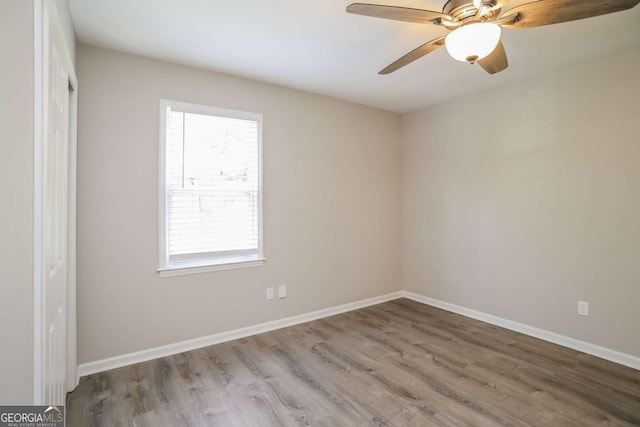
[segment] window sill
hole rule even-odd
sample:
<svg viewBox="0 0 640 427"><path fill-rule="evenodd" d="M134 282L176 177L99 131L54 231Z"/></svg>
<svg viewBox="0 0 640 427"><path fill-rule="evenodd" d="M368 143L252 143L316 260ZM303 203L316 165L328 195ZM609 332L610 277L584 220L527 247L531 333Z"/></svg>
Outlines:
<svg viewBox="0 0 640 427"><path fill-rule="evenodd" d="M266 260L265 258L256 258L254 259L239 261L234 261L217 264L194 265L190 264L166 267L162 267L157 270L161 278L162 277L170 277L184 275L236 269L262 266Z"/></svg>

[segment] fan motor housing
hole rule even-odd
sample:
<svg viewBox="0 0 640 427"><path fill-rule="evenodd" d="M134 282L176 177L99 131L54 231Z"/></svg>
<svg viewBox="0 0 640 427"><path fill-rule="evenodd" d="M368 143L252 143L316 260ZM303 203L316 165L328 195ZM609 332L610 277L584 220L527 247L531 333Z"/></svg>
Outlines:
<svg viewBox="0 0 640 427"><path fill-rule="evenodd" d="M472 1L466 0L448 0L443 7L443 13L449 15L458 21L463 21L476 16L477 11ZM483 6L491 8L497 4L497 0L483 0L482 2ZM484 20L490 20L496 17L494 15L491 11L489 14L483 16Z"/></svg>

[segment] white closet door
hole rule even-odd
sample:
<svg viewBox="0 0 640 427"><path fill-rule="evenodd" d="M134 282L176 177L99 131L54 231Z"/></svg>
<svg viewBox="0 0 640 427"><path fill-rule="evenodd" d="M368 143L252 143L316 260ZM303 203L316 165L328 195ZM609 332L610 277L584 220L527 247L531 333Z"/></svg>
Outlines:
<svg viewBox="0 0 640 427"><path fill-rule="evenodd" d="M47 137L43 146L44 162L43 226L44 290L44 319L45 323L44 338L44 403L52 405L64 405L66 394L67 324L68 261L69 151L69 71L66 65L65 57L66 49L59 23L55 14L49 21L49 54L47 107Z"/></svg>

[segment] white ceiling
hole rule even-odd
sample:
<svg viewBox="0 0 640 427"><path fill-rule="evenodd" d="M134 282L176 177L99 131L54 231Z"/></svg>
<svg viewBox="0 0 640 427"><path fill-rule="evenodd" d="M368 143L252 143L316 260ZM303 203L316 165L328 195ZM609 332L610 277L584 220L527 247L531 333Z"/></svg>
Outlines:
<svg viewBox="0 0 640 427"><path fill-rule="evenodd" d="M389 75L377 75L379 70L424 42L444 34L446 30L436 26L409 23L347 14L344 10L351 0L68 0L77 37L80 42L241 76L400 112L411 111L523 79L527 76L566 66L617 51L640 46L640 6L624 12L573 22L531 29L503 30L502 39L508 53L510 68L498 74L489 76L481 68L452 60L443 48ZM375 3L440 10L445 0L369 0Z"/></svg>

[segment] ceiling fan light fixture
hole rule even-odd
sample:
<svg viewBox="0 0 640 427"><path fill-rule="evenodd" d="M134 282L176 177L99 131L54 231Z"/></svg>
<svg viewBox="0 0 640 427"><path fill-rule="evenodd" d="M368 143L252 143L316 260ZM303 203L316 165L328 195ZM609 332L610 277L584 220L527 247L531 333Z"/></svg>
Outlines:
<svg viewBox="0 0 640 427"><path fill-rule="evenodd" d="M473 22L454 30L446 36L445 43L446 49L453 58L459 61L472 63L489 55L496 47L500 39L501 31L500 26L491 23L479 22Z"/></svg>

